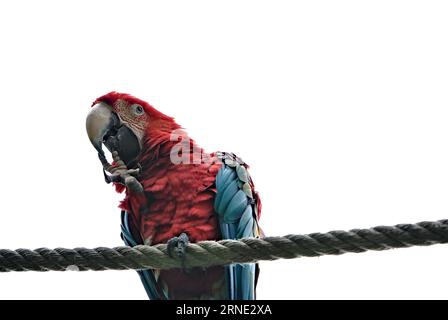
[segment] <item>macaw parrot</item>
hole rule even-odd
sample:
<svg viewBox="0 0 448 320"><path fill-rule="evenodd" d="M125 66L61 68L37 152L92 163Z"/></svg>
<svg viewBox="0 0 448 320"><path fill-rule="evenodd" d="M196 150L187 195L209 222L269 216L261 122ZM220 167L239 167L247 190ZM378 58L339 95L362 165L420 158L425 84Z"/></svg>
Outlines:
<svg viewBox="0 0 448 320"><path fill-rule="evenodd" d="M106 182L112 182L118 192L125 192L125 199L120 203L121 213L121 236L126 245L133 246L141 244L152 245L167 242L170 255L176 255L184 262L186 245L190 241L195 242L207 240L234 239L263 236L258 224L261 210L261 202L248 171L248 165L233 153L221 152L207 153L195 143L172 117L165 115L146 102L128 94L112 92L95 99L86 120L86 127L89 139L98 153ZM150 269L138 272L149 299L210 299L253 300L260 267L253 263L203 268L183 268L164 270ZM103 143L112 154L113 162L109 164L102 147Z"/></svg>

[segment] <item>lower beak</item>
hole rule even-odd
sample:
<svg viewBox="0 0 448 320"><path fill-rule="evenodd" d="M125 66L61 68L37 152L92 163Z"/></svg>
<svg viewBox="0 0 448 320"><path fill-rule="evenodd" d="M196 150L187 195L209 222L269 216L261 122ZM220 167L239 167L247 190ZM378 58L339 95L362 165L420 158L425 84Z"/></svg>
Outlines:
<svg viewBox="0 0 448 320"><path fill-rule="evenodd" d="M116 113L106 103L100 102L92 107L92 108L86 119L86 127L88 136L92 144L97 151L102 162L106 160L102 146L103 143L109 151L112 152L116 151L121 159L128 165L136 159L140 152L140 144L138 139L131 129L122 124Z"/></svg>

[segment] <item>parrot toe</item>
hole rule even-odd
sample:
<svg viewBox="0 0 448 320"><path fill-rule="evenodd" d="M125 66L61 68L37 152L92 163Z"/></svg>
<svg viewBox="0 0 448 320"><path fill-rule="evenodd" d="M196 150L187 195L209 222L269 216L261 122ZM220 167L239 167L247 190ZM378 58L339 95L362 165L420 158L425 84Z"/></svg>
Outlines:
<svg viewBox="0 0 448 320"><path fill-rule="evenodd" d="M178 237L174 237L168 240L167 245L167 250L170 257L176 257L181 259L182 267L182 269L186 274L185 261L186 248L189 242L189 239L186 233L181 233Z"/></svg>
<svg viewBox="0 0 448 320"><path fill-rule="evenodd" d="M113 150L112 154L115 164L113 165L106 163L103 167L103 172L106 183L112 183L110 182L118 183L122 184L134 191L139 192L143 192L143 188L139 181L135 178L139 175L141 169L139 165L136 169L128 169L124 161L119 157L118 152L114 151ZM112 175L109 175L105 172L108 172Z"/></svg>

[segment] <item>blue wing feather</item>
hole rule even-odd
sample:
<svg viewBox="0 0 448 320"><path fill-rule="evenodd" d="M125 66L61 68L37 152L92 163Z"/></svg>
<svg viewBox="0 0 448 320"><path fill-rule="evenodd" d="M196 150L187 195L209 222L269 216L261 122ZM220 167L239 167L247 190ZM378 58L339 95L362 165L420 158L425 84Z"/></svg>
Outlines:
<svg viewBox="0 0 448 320"><path fill-rule="evenodd" d="M250 225L254 226L253 225L253 211L251 206L247 206L246 210L245 211L242 215L238 225L237 232L237 237L240 238L244 237L244 234L249 234L248 236L251 236L249 231L245 231L247 226Z"/></svg>
<svg viewBox="0 0 448 320"><path fill-rule="evenodd" d="M223 189L227 188L229 186L230 182L234 181L236 177L236 172L229 167L223 167L218 173L216 179L216 185L218 185ZM214 206L216 212L222 212L223 210L220 206L222 202L222 198L225 192L221 192L216 195ZM225 200L229 202L230 199Z"/></svg>
<svg viewBox="0 0 448 320"><path fill-rule="evenodd" d="M239 222L240 218L244 211L248 206L248 200L246 195L242 190L238 190L234 195L228 205L225 211L223 216L224 222L229 223Z"/></svg>
<svg viewBox="0 0 448 320"><path fill-rule="evenodd" d="M222 192L222 196L218 205L217 206L217 213L223 216L232 199L239 189L238 186L238 182L239 181L233 180L226 183L228 184L223 185Z"/></svg>
<svg viewBox="0 0 448 320"><path fill-rule="evenodd" d="M241 180L248 178L237 174L237 170L241 168L241 163L231 167L224 163L219 171L216 178L216 183L217 193L214 204L216 213L218 214L222 237L225 239L237 239L245 237L255 237L256 218L254 212L254 207L246 193L242 190L242 186L245 181ZM233 264L226 267L226 277L228 285L229 299L247 300L251 300L255 299L255 277L256 263L250 263L248 264Z"/></svg>

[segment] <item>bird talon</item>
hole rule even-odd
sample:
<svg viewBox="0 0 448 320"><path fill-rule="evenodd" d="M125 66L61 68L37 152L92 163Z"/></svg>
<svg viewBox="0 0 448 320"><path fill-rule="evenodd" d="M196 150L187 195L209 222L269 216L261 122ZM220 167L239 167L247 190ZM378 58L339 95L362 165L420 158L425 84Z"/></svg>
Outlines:
<svg viewBox="0 0 448 320"><path fill-rule="evenodd" d="M107 184L110 184L112 181L111 177L107 174L105 169L103 167L103 173L105 181Z"/></svg>
<svg viewBox="0 0 448 320"><path fill-rule="evenodd" d="M172 238L167 241L167 247L168 255L173 258L177 258L181 259L182 269L184 273L187 273L186 266L185 267L186 253L186 248L189 242L189 239L186 233L181 233L178 237L174 237Z"/></svg>
<svg viewBox="0 0 448 320"><path fill-rule="evenodd" d="M106 183L111 183L111 182L123 184L131 190L137 192L143 192L143 187L139 181L135 178L140 174L140 168L132 169L128 169L124 162L120 158L117 152L115 151L112 153L114 164L110 164L106 161L103 165L103 172ZM109 173L110 175L106 174Z"/></svg>

